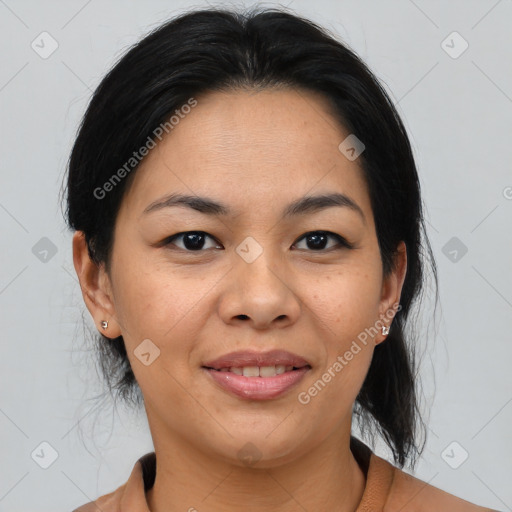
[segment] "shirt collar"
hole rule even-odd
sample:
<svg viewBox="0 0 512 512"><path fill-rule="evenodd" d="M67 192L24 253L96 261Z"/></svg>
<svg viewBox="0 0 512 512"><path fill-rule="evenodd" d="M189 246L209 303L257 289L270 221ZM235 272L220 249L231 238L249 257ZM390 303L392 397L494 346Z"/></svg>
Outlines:
<svg viewBox="0 0 512 512"><path fill-rule="evenodd" d="M350 438L350 449L366 477L366 483L362 498L356 512L373 512L382 510L392 485L395 468L390 463L374 454L369 447L355 437ZM138 459L126 484L120 487L113 495L111 499L124 512L150 512L146 499L146 493L154 484L156 473L156 452L150 452ZM112 508L113 512L118 508Z"/></svg>

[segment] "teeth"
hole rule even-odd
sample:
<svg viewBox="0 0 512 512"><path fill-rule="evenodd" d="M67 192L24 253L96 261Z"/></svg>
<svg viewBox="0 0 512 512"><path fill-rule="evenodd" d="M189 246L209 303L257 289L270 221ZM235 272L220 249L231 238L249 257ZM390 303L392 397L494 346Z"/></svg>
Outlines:
<svg viewBox="0 0 512 512"><path fill-rule="evenodd" d="M243 376L250 377L258 377L259 375L259 367L255 366L252 366L248 367L243 367Z"/></svg>
<svg viewBox="0 0 512 512"><path fill-rule="evenodd" d="M276 367L274 366L268 366L266 367L261 367L259 370L259 376L262 377L271 377L276 375Z"/></svg>
<svg viewBox="0 0 512 512"><path fill-rule="evenodd" d="M222 368L217 371L223 372L231 372L237 375L242 375L248 377L271 377L285 373L293 370L293 366L278 365L274 366L268 366L262 367L254 366L240 367Z"/></svg>

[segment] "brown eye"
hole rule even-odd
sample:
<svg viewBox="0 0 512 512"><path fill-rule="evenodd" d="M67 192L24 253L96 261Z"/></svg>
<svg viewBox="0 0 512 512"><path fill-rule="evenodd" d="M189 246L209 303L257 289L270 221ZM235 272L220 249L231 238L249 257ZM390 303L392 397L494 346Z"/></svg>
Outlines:
<svg viewBox="0 0 512 512"><path fill-rule="evenodd" d="M352 246L341 236L331 232L325 231L312 231L314 232L309 232L303 235L298 241L305 240L306 245L305 249L308 249L314 251L320 251L327 250L344 247L345 248L351 248ZM329 239L333 239L337 241L337 244L326 247ZM297 241L296 243L293 245L297 245ZM304 247L299 249L304 249Z"/></svg>
<svg viewBox="0 0 512 512"><path fill-rule="evenodd" d="M207 238L213 240L215 239L203 231L187 231L189 232L184 232L173 235L165 240L164 245L174 245L183 250L191 252L199 252L205 249L215 248L215 247L219 248L218 245L209 246L205 247ZM175 243L175 241L181 239L182 239L182 247Z"/></svg>

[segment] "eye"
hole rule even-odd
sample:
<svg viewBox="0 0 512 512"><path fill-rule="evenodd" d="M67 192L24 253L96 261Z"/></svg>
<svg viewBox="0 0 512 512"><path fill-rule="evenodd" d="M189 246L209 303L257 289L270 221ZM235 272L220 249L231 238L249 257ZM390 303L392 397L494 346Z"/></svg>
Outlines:
<svg viewBox="0 0 512 512"><path fill-rule="evenodd" d="M352 248L352 245L346 241L343 237L334 233L327 231L314 231L306 233L298 240L305 240L307 245L314 251L319 251L332 249L344 247L345 248ZM336 240L338 243L330 247L326 247L327 242L329 238ZM293 245L297 245L297 241L296 243Z"/></svg>
<svg viewBox="0 0 512 512"><path fill-rule="evenodd" d="M178 233L169 237L164 241L163 245L175 245L181 249L185 250L189 252L198 252L205 249L205 239L208 238L214 241L214 238L204 232L200 231L189 231L187 232ZM174 241L182 238L183 242L183 248L174 243ZM207 250L212 247L206 247ZM218 247L214 245L214 247Z"/></svg>
<svg viewBox="0 0 512 512"><path fill-rule="evenodd" d="M175 234L165 239L162 244L166 246L173 245L184 251L191 252L200 252L205 249L217 248L222 250L222 248L211 235L201 231L189 231ZM326 251L338 248L352 248L352 245L339 235L328 231L314 231L303 234L293 246L297 246L300 241L304 240L306 244L305 250L311 250L315 252ZM215 242L209 248L205 242L206 238ZM337 241L335 245L328 246L328 239ZM175 243L178 240L182 240L182 245ZM297 247L303 251L304 248Z"/></svg>

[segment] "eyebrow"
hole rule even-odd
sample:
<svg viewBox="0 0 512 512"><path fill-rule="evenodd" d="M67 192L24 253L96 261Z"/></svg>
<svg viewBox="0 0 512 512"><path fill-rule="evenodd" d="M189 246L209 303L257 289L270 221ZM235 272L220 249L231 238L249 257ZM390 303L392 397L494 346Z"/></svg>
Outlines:
<svg viewBox="0 0 512 512"><path fill-rule="evenodd" d="M366 225L366 219L364 213L358 204L347 195L340 193L331 193L313 196L305 196L294 201L287 206L282 213L282 219L293 217L310 213L315 213L330 207L343 207L348 208L358 213ZM173 193L152 203L144 209L144 214L170 207L181 206L187 207L204 214L212 216L231 216L239 214L228 206L211 198Z"/></svg>

